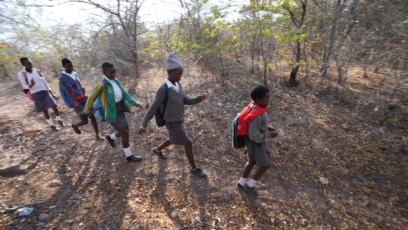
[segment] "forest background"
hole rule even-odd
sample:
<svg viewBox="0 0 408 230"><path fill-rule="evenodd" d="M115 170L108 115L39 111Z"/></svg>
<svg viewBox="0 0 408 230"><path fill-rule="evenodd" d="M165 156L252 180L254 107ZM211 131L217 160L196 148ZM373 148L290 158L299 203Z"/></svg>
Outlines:
<svg viewBox="0 0 408 230"><path fill-rule="evenodd" d="M227 200L211 190L205 196L191 187L181 185L180 189L165 184L178 178L157 179L157 188L167 188L165 197L153 191L149 198L161 204L158 211L136 213L136 219L121 212L117 221L100 211L101 219L89 218L85 221L74 218L75 209L71 207L70 221L53 214L53 210L42 207L44 212L23 223L14 216L2 216L2 226L14 227L53 226L69 228L73 226L147 229L160 227L177 228L224 228L229 227L267 229L274 228L386 228L402 228L408 224L407 165L408 41L408 0L265 0L231 1L193 0L161 1L133 0L101 1L91 0L46 1L2 0L0 7L0 78L3 92L2 106L10 106L7 93L20 93L16 72L22 68L18 60L23 56L31 57L35 68L41 69L54 89L61 69L60 59L64 57L70 58L89 92L101 76L100 66L103 61L112 62L117 68L121 81L147 106L165 73L163 69L168 52L176 53L188 70L181 82L188 93L205 92L209 94L208 106L187 110L187 115L203 119L187 128L194 138L208 131L208 139L229 142L229 125L232 118L247 103L249 89L258 83L268 86L273 92L271 103L274 112L272 121L282 134L273 144L275 169L297 171L284 176L272 173L263 187L280 202L268 200L239 202ZM15 165L6 157L1 163L0 175L4 185L2 201L17 205L31 200L30 196L12 197L6 190L21 180L17 168L27 174L31 166ZM89 11L89 17L69 23L52 18L45 22L42 13L64 5L77 7L78 11ZM18 132L13 134L10 124L27 128L2 109L2 152L12 152L12 146L20 140ZM219 175L239 174L245 157L237 154L236 159L228 158L237 168L231 171L211 171ZM209 149L220 155L232 151L230 147L216 149L209 143L198 141L199 150ZM155 13L155 4L167 4L169 13ZM177 199L184 189L194 191L199 194ZM112 182L121 189L120 181L132 182L118 175ZM327 178L337 193L327 194ZM183 208L174 202L189 202L190 208ZM51 187L65 187L62 178ZM323 197L327 200L311 198L311 191ZM307 213L306 208L315 207L318 214ZM65 168L53 173L69 176ZM221 211L223 204L237 212ZM75 11L59 12L70 16L75 18ZM302 172L313 177L302 182ZM353 173L339 169L335 167L357 169ZM144 199L132 201L140 205L146 205ZM152 213L163 213L160 222ZM107 181L92 180L94 184L101 185ZM86 205L97 205L89 197ZM31 151L28 156L37 158L37 152ZM28 141L38 149L42 149L40 144ZM260 206L265 216L256 215ZM36 218L44 213L48 215L44 220ZM84 169L91 170L92 164L84 164ZM146 175L155 179L160 172ZM149 183L139 177L139 185ZM85 186L86 179L75 178ZM209 154L208 159L223 160ZM69 154L79 154L74 147ZM65 195L76 205L75 198ZM53 194L52 188L43 194ZM69 150L68 142L63 148ZM173 211L180 213L175 218ZM169 166L172 173L177 170ZM212 166L207 160L204 165ZM200 211L195 215L194 208Z"/></svg>

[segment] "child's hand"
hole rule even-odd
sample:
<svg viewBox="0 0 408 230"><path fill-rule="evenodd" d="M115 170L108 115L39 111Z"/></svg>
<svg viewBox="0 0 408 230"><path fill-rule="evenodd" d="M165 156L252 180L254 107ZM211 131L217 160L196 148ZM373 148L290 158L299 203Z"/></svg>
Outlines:
<svg viewBox="0 0 408 230"><path fill-rule="evenodd" d="M276 131L270 131L271 137L272 138L277 137L278 136L278 132Z"/></svg>
<svg viewBox="0 0 408 230"><path fill-rule="evenodd" d="M29 88L33 87L35 84L35 83L34 79L31 79L31 84L30 82Z"/></svg>
<svg viewBox="0 0 408 230"><path fill-rule="evenodd" d="M139 104L134 105L137 107L137 111L141 111L143 108L143 106Z"/></svg>
<svg viewBox="0 0 408 230"><path fill-rule="evenodd" d="M138 131L139 134L141 135L145 134L146 130L144 127L140 127Z"/></svg>
<svg viewBox="0 0 408 230"><path fill-rule="evenodd" d="M53 94L52 91L50 91L51 95L55 100L59 100L59 97Z"/></svg>
<svg viewBox="0 0 408 230"><path fill-rule="evenodd" d="M203 94L199 96L201 98L201 102L202 101L206 100L206 94Z"/></svg>

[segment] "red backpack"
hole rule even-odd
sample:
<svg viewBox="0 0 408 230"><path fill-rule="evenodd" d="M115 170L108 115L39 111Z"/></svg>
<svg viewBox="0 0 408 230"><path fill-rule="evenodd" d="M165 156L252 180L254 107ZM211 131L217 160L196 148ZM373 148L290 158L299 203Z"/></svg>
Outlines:
<svg viewBox="0 0 408 230"><path fill-rule="evenodd" d="M258 116L266 112L267 112L267 108L264 108L258 105L253 101L247 105L241 112L236 115L232 122L232 144L234 148L241 148L245 147L246 143L246 139L245 139L248 133L248 123L255 119Z"/></svg>

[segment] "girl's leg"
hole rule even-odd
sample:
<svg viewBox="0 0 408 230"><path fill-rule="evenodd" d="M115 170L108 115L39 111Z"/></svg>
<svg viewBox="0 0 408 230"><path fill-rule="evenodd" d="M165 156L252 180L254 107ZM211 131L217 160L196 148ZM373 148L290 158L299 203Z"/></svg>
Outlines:
<svg viewBox="0 0 408 230"><path fill-rule="evenodd" d="M129 148L129 129L127 128L119 128L121 129L117 129L117 133L115 133L117 138L118 137L121 136L122 138L122 147L125 148ZM119 134L118 136L117 134L118 132Z"/></svg>
<svg viewBox="0 0 408 230"><path fill-rule="evenodd" d="M103 140L99 135L98 124L95 116L94 115L94 114L90 115L89 117L95 133L96 140Z"/></svg>
<svg viewBox="0 0 408 230"><path fill-rule="evenodd" d="M137 162L142 160L142 157L132 155L129 145L129 128L127 127L125 128L121 128L117 129L118 133L121 135L122 139L122 145L125 156L127 161L133 162Z"/></svg>
<svg viewBox="0 0 408 230"><path fill-rule="evenodd" d="M71 126L77 134L81 134L81 132L78 127L79 127L88 123L88 118L89 117L80 115L80 121L76 124L72 124Z"/></svg>
<svg viewBox="0 0 408 230"><path fill-rule="evenodd" d="M46 120L49 120L50 118L48 111L49 110L44 110L43 113Z"/></svg>
<svg viewBox="0 0 408 230"><path fill-rule="evenodd" d="M62 127L64 126L64 124L60 116L60 113L58 109L57 110L57 106L52 106L54 107L51 107L56 117L56 119L59 125Z"/></svg>
<svg viewBox="0 0 408 230"><path fill-rule="evenodd" d="M51 107L55 115L55 116L59 117L60 115L59 111L56 106L52 106L54 107Z"/></svg>
<svg viewBox="0 0 408 230"><path fill-rule="evenodd" d="M43 111L44 116L48 124L51 128L51 129L55 130L59 130L58 129L54 124L52 119L51 119L47 109Z"/></svg>

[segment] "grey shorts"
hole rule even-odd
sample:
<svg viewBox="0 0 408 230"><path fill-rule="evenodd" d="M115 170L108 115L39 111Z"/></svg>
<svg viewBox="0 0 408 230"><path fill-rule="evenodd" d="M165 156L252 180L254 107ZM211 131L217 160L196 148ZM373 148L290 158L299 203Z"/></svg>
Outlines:
<svg viewBox="0 0 408 230"><path fill-rule="evenodd" d="M169 138L170 143L177 145L184 145L192 142L185 132L183 128L183 121L179 121L177 122L166 122L166 127L168 130L169 134L168 138Z"/></svg>
<svg viewBox="0 0 408 230"><path fill-rule="evenodd" d="M255 161L257 166L259 167L263 167L268 166L271 164L271 160L267 147L266 143L257 143L247 140L248 160L251 161Z"/></svg>
<svg viewBox="0 0 408 230"><path fill-rule="evenodd" d="M121 100L120 102L116 103L116 111L117 115L116 122L110 122L111 126L115 129L117 130L120 129L125 129L129 130L129 128L126 116L123 110L123 105Z"/></svg>
<svg viewBox="0 0 408 230"><path fill-rule="evenodd" d="M32 94L32 96L35 106L36 112L41 112L46 110L52 107L57 106L54 99L50 94L48 90L43 90Z"/></svg>

